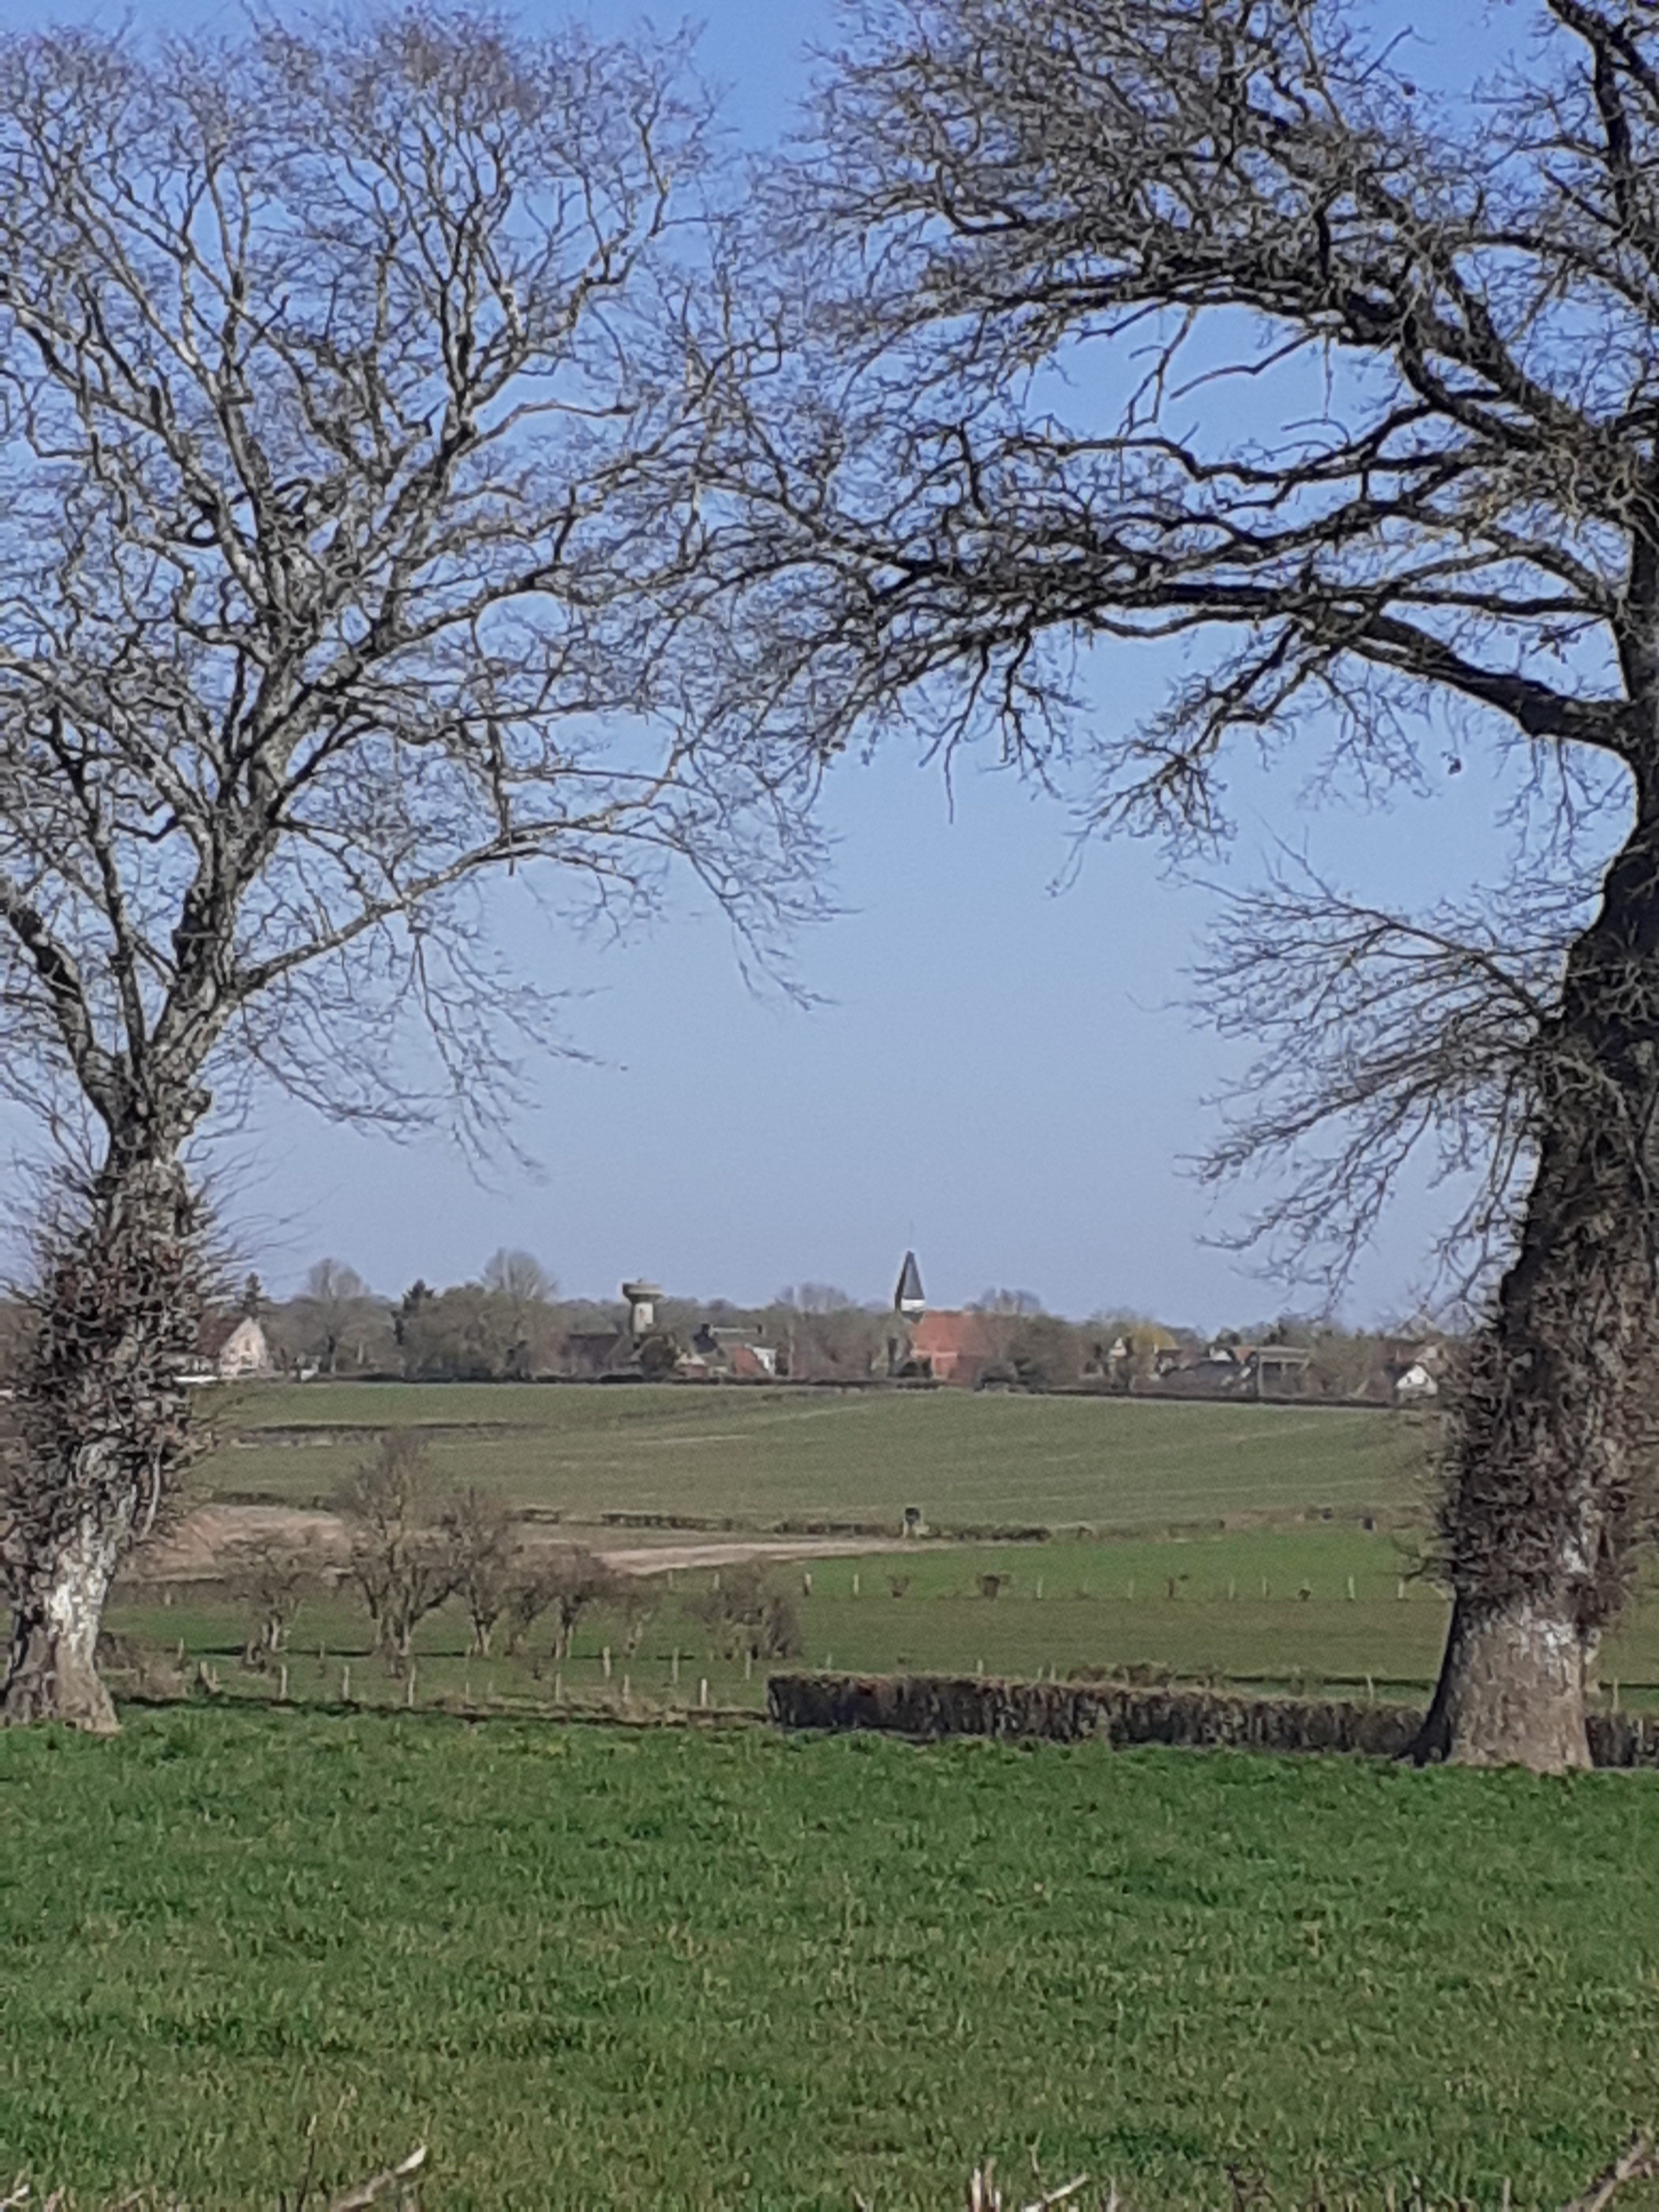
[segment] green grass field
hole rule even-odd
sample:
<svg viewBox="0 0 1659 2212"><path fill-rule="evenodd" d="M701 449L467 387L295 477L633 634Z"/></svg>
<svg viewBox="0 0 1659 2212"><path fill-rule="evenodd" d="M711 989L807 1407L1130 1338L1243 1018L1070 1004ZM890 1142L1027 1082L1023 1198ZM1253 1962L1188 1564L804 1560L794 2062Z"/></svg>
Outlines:
<svg viewBox="0 0 1659 2212"><path fill-rule="evenodd" d="M1198 1538L931 1548L772 1568L773 1578L795 1592L805 1664L857 1670L1008 1674L1149 1668L1182 1679L1422 1700L1438 1663L1447 1613L1443 1598L1425 1581L1401 1577L1410 1563L1405 1539L1337 1528L1247 1530ZM708 1629L687 1616L686 1600L710 1579L707 1573L650 1580L656 1605L635 1652L623 1656L624 1620L600 1609L585 1619L556 1685L562 1699L616 1701L627 1684L633 1705L695 1705L707 1680L712 1705L759 1708L764 1700L764 1666L750 1674L711 1650ZM155 1654L185 1647L186 1668L206 1660L228 1697L270 1698L277 1678L239 1670L246 1616L238 1605L211 1592L181 1594L171 1607L136 1593L111 1605L107 1626ZM345 1666L352 1702L387 1705L405 1694L370 1656L366 1618L348 1595L306 1604L295 1624L289 1663L289 1695L297 1701L339 1703ZM417 1700L547 1706L556 1690L550 1663L468 1658L465 1622L452 1604L416 1633ZM1646 1705L1659 1693L1659 1602L1650 1597L1633 1605L1604 1653L1602 1696ZM1005 1578L994 1601L979 1594L983 1573Z"/></svg>
<svg viewBox="0 0 1659 2212"><path fill-rule="evenodd" d="M318 1502L333 1494L380 1428L424 1427L439 1476L479 1482L517 1503L580 1518L604 1510L729 1517L757 1526L811 1516L879 1521L897 1529L905 1505L918 1504L938 1525L1042 1523L1130 1530L1167 1528L1207 1519L1298 1514L1309 1507L1409 1516L1421 1510L1424 1435L1411 1421L1375 1412L936 1392L823 1393L795 1389L310 1383L228 1392L209 1412L226 1441L197 1473L202 1494Z"/></svg>
<svg viewBox="0 0 1659 2212"><path fill-rule="evenodd" d="M605 1513L666 1515L757 1529L820 1520L898 1525L905 1504L921 1504L935 1526L1042 1523L1057 1533L1042 1546L912 1547L899 1553L775 1569L797 1591L806 1662L862 1669L1031 1674L1144 1666L1182 1678L1422 1698L1434 1676L1446 1619L1443 1598L1413 1572L1425 1546L1427 1433L1419 1422L1371 1412L923 1393L823 1394L758 1389L312 1383L227 1394L215 1411L222 1443L198 1474L198 1492L216 1498L325 1501L386 1426L422 1428L440 1480L487 1486L597 1541L645 1540L596 1526ZM529 1705L620 1698L623 1674L634 1705L696 1703L757 1706L763 1698L763 1668L749 1674L719 1658L684 1606L702 1577L653 1580L658 1605L636 1653L621 1656L622 1624L593 1615L560 1675L510 1661L470 1662L458 1607L421 1631L417 1699ZM205 1592L168 1607L129 1591L110 1608L109 1626L148 1650L210 1662L228 1695L267 1698L276 1685L237 1673L243 1614ZM339 1701L347 1665L353 1702L392 1703L404 1694L368 1657L363 1616L343 1597L304 1608L295 1631L288 1687L294 1699ZM1605 1654L1604 1678L1636 1704L1659 1697L1659 1601L1634 1604ZM985 1573L1006 1580L994 1602L979 1595Z"/></svg>
<svg viewBox="0 0 1659 2212"><path fill-rule="evenodd" d="M44 1733L0 1736L0 1915L7 2008L0 2063L0 2170L72 2187L82 2206L142 2184L205 2208L270 2204L297 2182L314 2124L319 2181L337 2184L428 2140L434 2208L848 2208L856 2190L881 2212L960 2203L967 2167L988 2151L1018 2172L1035 2142L1048 2175L1112 2174L1139 2205L1229 2202L1229 2163L1288 2204L1425 2192L1490 2204L1559 2203L1659 2101L1659 1923L1651 1911L1659 1779L1399 1771L1352 1762L844 1739L247 1713L134 1713L110 1744Z"/></svg>

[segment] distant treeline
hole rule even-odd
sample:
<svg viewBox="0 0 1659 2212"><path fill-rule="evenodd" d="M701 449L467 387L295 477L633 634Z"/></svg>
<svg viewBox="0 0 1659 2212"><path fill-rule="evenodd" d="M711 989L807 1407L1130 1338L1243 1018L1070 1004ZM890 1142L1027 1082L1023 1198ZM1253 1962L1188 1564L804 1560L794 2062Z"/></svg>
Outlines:
<svg viewBox="0 0 1659 2212"><path fill-rule="evenodd" d="M901 1325L887 1306L861 1304L832 1285L791 1285L763 1306L661 1297L647 1335L632 1338L625 1304L562 1297L551 1274L528 1254L504 1250L493 1255L476 1279L437 1289L419 1279L396 1299L374 1293L353 1268L331 1258L314 1264L296 1297L274 1301L250 1275L234 1306L259 1320L276 1364L283 1370L434 1381L485 1381L627 1374L854 1383L895 1376L926 1380L907 1359ZM1403 1375L1425 1354L1434 1369L1442 1347L1424 1331L1355 1332L1291 1315L1212 1336L1139 1314L1104 1310L1081 1322L1048 1313L1030 1292L990 1289L971 1306L991 1356L975 1370L979 1387L1053 1392L1289 1398L1331 1402L1394 1402Z"/></svg>

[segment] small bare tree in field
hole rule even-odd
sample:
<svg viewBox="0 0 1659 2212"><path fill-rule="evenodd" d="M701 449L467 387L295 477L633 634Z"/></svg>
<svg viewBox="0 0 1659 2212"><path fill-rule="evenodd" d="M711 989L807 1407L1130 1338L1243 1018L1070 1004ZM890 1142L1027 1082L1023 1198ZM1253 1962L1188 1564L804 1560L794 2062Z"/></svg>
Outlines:
<svg viewBox="0 0 1659 2212"><path fill-rule="evenodd" d="M621 1623L621 1647L625 1658L631 1662L638 1656L645 1638L659 1611L659 1595L651 1578L634 1574L620 1574L617 1578L617 1586L610 1601Z"/></svg>
<svg viewBox="0 0 1659 2212"><path fill-rule="evenodd" d="M491 963L476 891L486 874L532 876L569 915L648 913L671 865L688 866L756 946L809 903L812 850L799 810L811 781L791 747L693 732L678 635L702 590L694 508L708 363L682 343L689 276L717 254L698 210L708 166L705 107L678 47L570 32L519 40L489 19L419 1L349 27L283 28L267 14L239 36L198 45L73 29L0 37L0 1085L82 1160L41 1254L15 1454L0 1491L0 1546L13 1628L0 1713L113 1726L91 1658L109 1579L189 1450L188 1365L207 1288L189 1149L260 1079L332 1114L408 1127L440 1114L477 1142L495 1127L522 1040L550 1040L552 1002Z"/></svg>
<svg viewBox="0 0 1659 2212"><path fill-rule="evenodd" d="M1237 913L1209 981L1224 1024L1264 1020L1272 1049L1220 1164L1251 1176L1288 1168L1290 1196L1261 1224L1298 1260L1340 1267L1417 1147L1486 1176L1473 1220L1506 1263L1461 1391L1441 1522L1454 1615L1421 1755L1553 1768L1585 1765L1584 1692L1652 1505L1659 1279L1659 15L1627 0L1540 0L1522 58L1468 97L1429 93L1339 0L898 0L849 15L846 46L825 63L811 129L762 201L750 290L721 297L775 372L711 413L704 526L732 590L723 684L734 720L848 744L906 723L945 749L983 731L1040 772L1080 727L1079 651L1164 647L1164 704L1139 726L1104 708L1089 737L1098 824L1161 828L1188 845L1223 829L1227 757L1312 724L1330 773L1376 793L1484 745L1527 761L1550 868L1541 892L1525 871L1476 914L1378 915L1304 882ZM1618 848L1607 866L1580 835L1585 809Z"/></svg>
<svg viewBox="0 0 1659 2212"><path fill-rule="evenodd" d="M586 1547L571 1545L556 1547L526 1561L515 1581L508 1602L509 1649L515 1651L524 1648L537 1621L550 1613L553 1618L552 1660L562 1665L569 1656L577 1627L586 1613L616 1600L622 1579Z"/></svg>
<svg viewBox="0 0 1659 2212"><path fill-rule="evenodd" d="M771 1583L758 1564L747 1560L722 1571L714 1583L686 1601L685 1613L706 1626L720 1651L729 1659L748 1656L756 1660L793 1656L802 1650L798 1610L792 1595Z"/></svg>
<svg viewBox="0 0 1659 2212"><path fill-rule="evenodd" d="M361 1465L337 1502L351 1535L349 1573L362 1596L374 1629L376 1646L394 1678L408 1672L415 1631L422 1620L443 1605L459 1587L461 1569L451 1536L434 1509L428 1460L422 1441L406 1431L392 1431L383 1437L375 1455Z"/></svg>
<svg viewBox="0 0 1659 2212"><path fill-rule="evenodd" d="M250 1617L244 1650L244 1665L256 1672L267 1672L286 1652L295 1618L303 1601L326 1588L331 1577L320 1547L314 1540L297 1545L267 1537L242 1539L234 1545L227 1561L226 1577L232 1594L248 1607Z"/></svg>
<svg viewBox="0 0 1659 2212"><path fill-rule="evenodd" d="M455 1591L465 1607L471 1633L471 1650L476 1656L489 1657L495 1628L509 1607L516 1580L523 1572L512 1511L503 1502L471 1486L444 1509L439 1522L455 1577Z"/></svg>

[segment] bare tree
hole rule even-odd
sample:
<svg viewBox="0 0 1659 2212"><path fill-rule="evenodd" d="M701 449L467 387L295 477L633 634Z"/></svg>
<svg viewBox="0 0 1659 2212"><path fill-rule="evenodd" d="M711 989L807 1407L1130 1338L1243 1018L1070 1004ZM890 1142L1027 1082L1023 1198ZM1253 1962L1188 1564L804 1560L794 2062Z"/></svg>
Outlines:
<svg viewBox="0 0 1659 2212"><path fill-rule="evenodd" d="M613 1601L619 1592L620 1579L599 1556L584 1546L570 1545L550 1549L515 1581L508 1603L510 1649L521 1649L536 1621L550 1611L555 1618L551 1656L557 1664L568 1658L576 1630L586 1612Z"/></svg>
<svg viewBox="0 0 1659 2212"><path fill-rule="evenodd" d="M1462 947L1414 939L1425 1017L1447 1015L1414 1089L1355 1091L1334 1050L1299 1118L1382 1115L1383 1169L1446 1098L1470 1100L1498 1152L1496 1187L1525 1188L1452 1450L1443 1529L1455 1614L1425 1754L1554 1767L1584 1763L1583 1691L1643 1516L1656 1300L1655 1115L1659 1086L1659 23L1628 0L1545 0L1524 61L1475 97L1431 96L1331 0L898 0L861 15L823 76L814 129L762 207L773 286L755 341L777 373L711 414L707 526L738 595L711 705L840 744L904 721L945 748L986 728L1041 772L1077 726L1076 653L1099 641L1179 647L1164 707L1143 725L1094 731L1097 819L1203 839L1222 825L1221 763L1230 740L1267 748L1302 723L1329 744L1329 771L1372 792L1480 743L1518 749L1559 823L1602 801L1622 842L1603 876L1566 837L1558 855L1578 906L1569 942L1514 945L1502 918ZM1340 1034L1343 949L1291 938L1289 991L1334 973Z"/></svg>
<svg viewBox="0 0 1659 2212"><path fill-rule="evenodd" d="M248 1606L250 1616L243 1662L251 1671L265 1672L285 1653L294 1621L303 1600L329 1586L329 1569L319 1546L313 1540L294 1544L267 1537L242 1539L233 1547L227 1565L227 1580L232 1594Z"/></svg>
<svg viewBox="0 0 1659 2212"><path fill-rule="evenodd" d="M525 1305L545 1304L557 1296L557 1283L530 1253L501 1247L486 1263L481 1278L485 1290Z"/></svg>
<svg viewBox="0 0 1659 2212"><path fill-rule="evenodd" d="M775 1304L814 1316L835 1313L851 1307L854 1303L849 1295L837 1285L808 1280L796 1285L785 1285L777 1294Z"/></svg>
<svg viewBox="0 0 1659 2212"><path fill-rule="evenodd" d="M514 1516L505 1503L471 1486L443 1510L440 1522L455 1578L455 1589L465 1607L471 1632L471 1650L475 1656L489 1657L495 1629L509 1607L519 1565Z"/></svg>
<svg viewBox="0 0 1659 2212"><path fill-rule="evenodd" d="M706 374L679 343L688 271L707 264L705 109L676 48L571 33L517 40L490 21L417 1L362 28L284 31L268 15L239 40L157 45L78 30L0 39L0 998L8 1029L0 1084L85 1158L72 1238L40 1277L40 1380L0 1514L14 1621L3 1712L113 1723L88 1661L109 1577L189 1425L180 1370L192 1352L200 1291L177 1257L196 1222L185 1148L265 1078L332 1115L408 1127L442 1113L477 1145L498 1129L522 1039L549 1040L554 1002L493 964L474 888L489 871L531 876L564 912L625 921L650 911L669 866L686 863L763 953L810 901L813 854L799 825L806 783L787 746L689 733L670 647L698 580L689 514Z"/></svg>
<svg viewBox="0 0 1659 2212"><path fill-rule="evenodd" d="M802 1648L798 1608L790 1593L771 1583L758 1564L750 1560L722 1571L707 1589L685 1601L686 1614L707 1627L724 1656L758 1659L797 1656Z"/></svg>
<svg viewBox="0 0 1659 2212"><path fill-rule="evenodd" d="M1042 1298L1031 1291L992 1285L987 1287L969 1310L988 1316L1008 1318L1030 1319L1044 1312Z"/></svg>
<svg viewBox="0 0 1659 2212"><path fill-rule="evenodd" d="M383 1437L375 1455L360 1465L337 1502L350 1531L349 1574L362 1594L388 1671L396 1677L407 1674L416 1627L455 1593L463 1571L457 1549L436 1509L424 1443L408 1431L392 1431Z"/></svg>
<svg viewBox="0 0 1659 2212"><path fill-rule="evenodd" d="M854 1305L843 1294L823 1286L805 1285L793 1298L781 1297L777 1327L785 1344L790 1374L798 1379L867 1378L881 1358L886 1315ZM807 1303L817 1289L823 1290L823 1303Z"/></svg>
<svg viewBox="0 0 1659 2212"><path fill-rule="evenodd" d="M557 1283L527 1251L499 1249L485 1264L482 1285L499 1309L507 1325L508 1340L503 1353L502 1371L508 1376L526 1376L533 1371L538 1337L545 1339L549 1317L547 1309L557 1294Z"/></svg>
<svg viewBox="0 0 1659 2212"><path fill-rule="evenodd" d="M354 1268L326 1256L310 1267L294 1306L293 1318L299 1328L303 1349L317 1360L325 1373L336 1373L341 1351L349 1336L361 1331L367 1317L370 1297L369 1286Z"/></svg>
<svg viewBox="0 0 1659 2212"><path fill-rule="evenodd" d="M632 1573L618 1575L610 1601L621 1625L621 1648L625 1659L631 1662L637 1657L647 1634L659 1614L660 1601L660 1586L655 1579Z"/></svg>

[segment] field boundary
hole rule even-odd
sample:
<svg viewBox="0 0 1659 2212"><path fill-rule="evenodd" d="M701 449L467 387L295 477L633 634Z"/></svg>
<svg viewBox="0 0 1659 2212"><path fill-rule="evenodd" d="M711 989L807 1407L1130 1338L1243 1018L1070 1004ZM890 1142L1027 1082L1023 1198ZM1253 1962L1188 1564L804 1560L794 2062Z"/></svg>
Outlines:
<svg viewBox="0 0 1659 2212"><path fill-rule="evenodd" d="M877 1730L929 1741L953 1735L1062 1741L1104 1741L1119 1748L1149 1744L1191 1748L1244 1748L1273 1753L1340 1753L1397 1759L1407 1755L1424 1720L1422 1709L1406 1705L1289 1697L1248 1698L1202 1688L1020 1680L978 1676L890 1675L791 1672L774 1674L768 1681L767 1717L782 1729L836 1732ZM1599 1712L1587 1720L1592 1758L1599 1768L1659 1768L1659 1717Z"/></svg>

